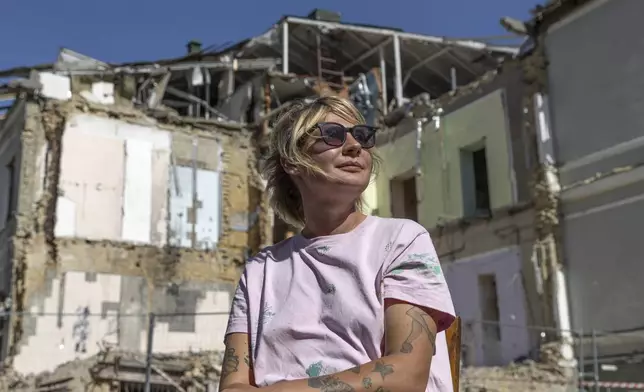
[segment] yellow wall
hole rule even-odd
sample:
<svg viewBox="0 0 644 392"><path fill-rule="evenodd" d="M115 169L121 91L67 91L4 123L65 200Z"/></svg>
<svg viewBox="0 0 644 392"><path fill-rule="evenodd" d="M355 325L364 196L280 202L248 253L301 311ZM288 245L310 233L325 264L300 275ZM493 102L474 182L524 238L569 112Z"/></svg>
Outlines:
<svg viewBox="0 0 644 392"><path fill-rule="evenodd" d="M462 193L460 151L478 143L485 142L491 203L491 209L507 206L513 203L513 189L511 161L509 156L508 127L503 102L503 92L499 89L456 111L447 114L441 119L440 130L436 130L432 121L423 128L421 161L422 175L417 180L417 189L419 204L419 223L429 228L434 227L439 220L447 221L463 217L463 197ZM412 131L388 144L379 147L379 153L383 159L383 164L377 180L376 188L378 212L380 216L391 216L390 183L391 179L413 172L416 161L416 132Z"/></svg>

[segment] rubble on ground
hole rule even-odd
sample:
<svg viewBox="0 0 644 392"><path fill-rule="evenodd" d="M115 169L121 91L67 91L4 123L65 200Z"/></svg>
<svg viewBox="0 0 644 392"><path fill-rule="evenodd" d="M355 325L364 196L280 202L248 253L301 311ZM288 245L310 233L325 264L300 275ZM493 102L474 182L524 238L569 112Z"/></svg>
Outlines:
<svg viewBox="0 0 644 392"><path fill-rule="evenodd" d="M87 386L112 385L127 373L129 380L139 379L142 384L144 378L146 358L145 353L138 353L119 350L105 350L93 356L83 359L78 359L61 365L51 372L24 376L7 367L0 374L0 392L10 391L29 392L61 387L71 392L98 391ZM461 390L469 392L492 391L567 391L574 386L574 380L559 363L558 351L556 347L543 346L539 363L530 360L501 367L467 367L462 369L461 378ZM183 352L153 355L152 375L157 379L175 387L177 391L185 392L194 391L206 391L217 385L221 374L222 351L208 351L206 352Z"/></svg>
<svg viewBox="0 0 644 392"><path fill-rule="evenodd" d="M463 368L461 374L461 390L465 392L494 391L502 392L507 391L544 391L563 392L576 388L574 369L560 365L563 363L558 343L551 343L541 346L539 362L528 360L518 363L513 363L507 366L499 367L471 367Z"/></svg>
<svg viewBox="0 0 644 392"><path fill-rule="evenodd" d="M126 379L130 382L143 383L145 371L146 353L138 353L119 350L106 350L85 359L78 359L60 365L54 371L41 373L36 375L20 375L8 366L0 370L0 392L12 391L21 392L34 392L52 388L76 392L84 392L90 390L101 390L101 386L112 385ZM179 391L207 391L209 385L217 385L220 377L223 353L216 351L204 352L181 352L169 354L154 354L152 362L152 377L162 382L175 387ZM98 388L87 388L91 385Z"/></svg>

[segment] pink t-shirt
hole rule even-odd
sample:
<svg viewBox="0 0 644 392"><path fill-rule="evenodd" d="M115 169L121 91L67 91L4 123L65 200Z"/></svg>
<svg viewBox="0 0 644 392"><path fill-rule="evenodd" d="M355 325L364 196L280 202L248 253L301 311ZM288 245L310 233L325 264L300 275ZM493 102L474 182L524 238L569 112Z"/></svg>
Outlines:
<svg viewBox="0 0 644 392"><path fill-rule="evenodd" d="M227 333L249 333L251 343L251 353L256 384L260 386L270 385L280 381L306 378L338 372L382 357L382 344L384 333L384 298L390 298L441 311L442 319L437 322L439 330L427 391L453 392L445 331L454 319L453 302L428 232L414 221L369 216L356 228L349 233L307 239L299 235L266 248L249 260L242 275L233 301Z"/></svg>

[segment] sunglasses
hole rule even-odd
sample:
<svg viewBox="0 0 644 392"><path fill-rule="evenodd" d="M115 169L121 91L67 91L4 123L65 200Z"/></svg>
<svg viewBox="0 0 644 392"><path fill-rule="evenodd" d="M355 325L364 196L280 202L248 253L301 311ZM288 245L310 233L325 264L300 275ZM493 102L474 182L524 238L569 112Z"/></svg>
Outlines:
<svg viewBox="0 0 644 392"><path fill-rule="evenodd" d="M346 127L341 124L330 122L323 122L316 125L320 132L322 140L328 145L334 147L340 147L346 142L347 134L350 133L356 141L360 144L362 148L367 149L374 147L376 139L375 135L378 128L376 127L365 125L358 125L351 127Z"/></svg>

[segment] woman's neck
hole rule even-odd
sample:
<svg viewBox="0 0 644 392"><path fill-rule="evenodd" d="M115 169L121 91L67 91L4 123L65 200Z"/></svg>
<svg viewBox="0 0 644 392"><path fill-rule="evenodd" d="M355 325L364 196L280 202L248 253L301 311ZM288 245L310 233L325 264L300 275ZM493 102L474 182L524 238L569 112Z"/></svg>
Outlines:
<svg viewBox="0 0 644 392"><path fill-rule="evenodd" d="M356 210L353 206L349 208L343 207L330 208L320 206L317 208L305 208L305 215L306 223L302 233L303 237L311 238L328 235L341 234L349 232L363 222L366 217L364 214Z"/></svg>

